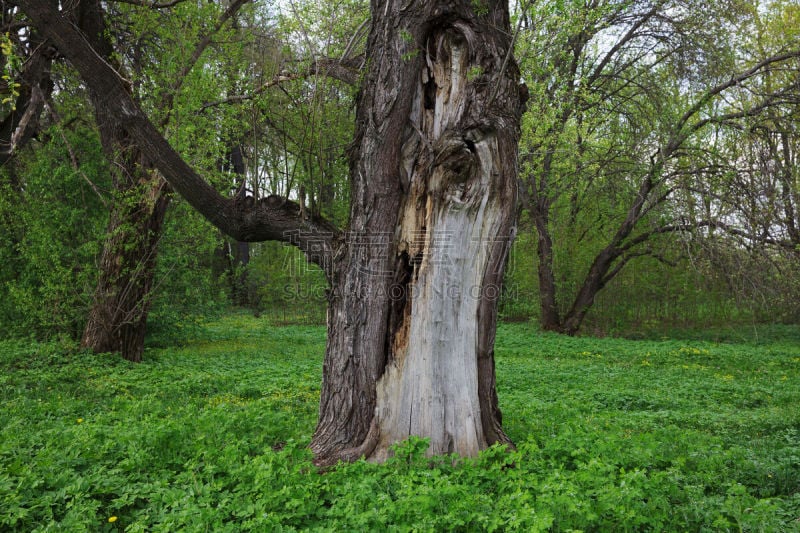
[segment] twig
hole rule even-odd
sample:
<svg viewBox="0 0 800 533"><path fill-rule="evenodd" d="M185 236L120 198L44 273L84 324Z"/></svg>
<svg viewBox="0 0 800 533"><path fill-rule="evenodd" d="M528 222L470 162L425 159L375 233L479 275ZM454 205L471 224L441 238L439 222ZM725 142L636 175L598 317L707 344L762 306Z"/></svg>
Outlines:
<svg viewBox="0 0 800 533"><path fill-rule="evenodd" d="M114 2L124 3L152 9L163 9L172 7L187 0L174 0L167 2L160 3L155 1L150 2L146 0L108 0Z"/></svg>

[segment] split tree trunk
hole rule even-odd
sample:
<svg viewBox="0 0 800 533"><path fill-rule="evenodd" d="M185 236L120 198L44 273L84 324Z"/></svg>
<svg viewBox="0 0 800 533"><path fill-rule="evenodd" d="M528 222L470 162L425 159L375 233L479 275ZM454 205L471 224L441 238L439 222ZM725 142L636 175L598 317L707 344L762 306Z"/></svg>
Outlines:
<svg viewBox="0 0 800 533"><path fill-rule="evenodd" d="M476 15L474 2L385 2L373 3L373 24L367 47L367 71L358 103L356 138L351 155L351 231L345 251L336 259L328 319L328 334L319 422L311 446L322 465L365 456L381 461L393 443L413 435L430 438L430 454L457 453L471 456L492 443L510 443L502 429L496 395L493 350L497 303L516 210L516 159L522 101L517 66L509 60L511 42L506 2L488 2L486 14Z"/></svg>

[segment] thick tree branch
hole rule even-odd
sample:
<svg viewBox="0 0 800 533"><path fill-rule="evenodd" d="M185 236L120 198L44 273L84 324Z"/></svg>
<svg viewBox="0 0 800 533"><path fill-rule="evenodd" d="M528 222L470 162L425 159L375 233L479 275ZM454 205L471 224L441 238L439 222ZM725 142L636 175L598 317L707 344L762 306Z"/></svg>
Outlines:
<svg viewBox="0 0 800 533"><path fill-rule="evenodd" d="M618 275L629 262L632 259L645 256L650 255L650 251L642 251L633 253L621 255L617 262L602 278L601 282L603 286L607 285L612 279Z"/></svg>
<svg viewBox="0 0 800 533"><path fill-rule="evenodd" d="M618 248L619 252L624 253L646 242L654 236L672 233L691 231L702 228L712 228L721 230L730 235L751 241L778 247L788 250L796 250L797 245L788 239L777 239L773 237L762 235L754 235L753 233L742 230L724 222L716 220L702 220L695 222L665 225L640 234L629 240L623 245Z"/></svg>
<svg viewBox="0 0 800 533"><path fill-rule="evenodd" d="M260 202L245 203L225 198L191 168L171 146L133 100L126 87L125 82L110 65L95 52L80 31L70 22L47 0L20 0L19 5L41 32L49 38L69 60L92 90L103 97L97 102L118 118L120 124L148 157L170 185L215 226L237 240L249 242L275 240L293 244L305 252L309 260L318 264L330 275L333 250L340 233L334 225L318 217L307 217L299 205L287 199L273 197Z"/></svg>

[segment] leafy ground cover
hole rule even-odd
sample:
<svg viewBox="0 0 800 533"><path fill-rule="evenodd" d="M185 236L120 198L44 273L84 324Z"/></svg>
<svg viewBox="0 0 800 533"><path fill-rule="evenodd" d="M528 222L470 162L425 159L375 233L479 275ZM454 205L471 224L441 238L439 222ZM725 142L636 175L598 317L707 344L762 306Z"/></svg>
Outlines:
<svg viewBox="0 0 800 533"><path fill-rule="evenodd" d="M263 320L236 314L209 322L188 322L170 337L153 338L143 363L135 366L114 356L79 353L67 345L0 341L0 530L17 531L372 531L512 531L800 531L800 353L799 328L772 328L751 339L715 343L695 334L691 340L637 340L574 338L538 333L526 324L502 325L497 342L498 386L505 427L517 444L517 451L492 448L476 459L424 458L425 442L414 439L398 446L396 456L385 466L361 462L320 473L312 466L306 446L314 429L325 333L320 327L275 327Z"/></svg>

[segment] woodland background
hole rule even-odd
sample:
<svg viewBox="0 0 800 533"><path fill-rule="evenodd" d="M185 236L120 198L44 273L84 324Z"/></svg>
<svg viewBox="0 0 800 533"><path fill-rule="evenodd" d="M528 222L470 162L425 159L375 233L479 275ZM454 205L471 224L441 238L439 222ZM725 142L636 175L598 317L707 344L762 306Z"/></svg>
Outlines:
<svg viewBox="0 0 800 533"><path fill-rule="evenodd" d="M800 6L787 0L702 2L588 0L524 2L515 6L516 54L530 95L520 147L521 212L501 304L501 318L568 333L616 334L763 323L797 323L800 319L800 93L797 43L800 38ZM139 209L155 186L170 200L162 227L146 236L158 245L126 268L134 270L155 259L152 289L140 298L152 333L199 315L218 315L238 306L281 323L324 323L325 278L294 249L277 243L238 243L222 235L154 178L121 186L114 165L104 155L90 100L72 68L54 52L42 54L42 43L12 3L3 2L0 211L0 333L3 337L80 339L97 292L103 245L126 233L125 221L109 223L110 214ZM355 85L334 72L337 65L356 73L369 12L362 1L291 1L283 3L240 3L231 14L215 3L178 2L144 7L137 1L108 2L110 56L131 81L132 92L186 160L205 171L220 192L252 201L270 201L270 195L289 196L340 225L347 220L347 148L352 132ZM46 61L38 74L32 70L36 61Z"/></svg>

